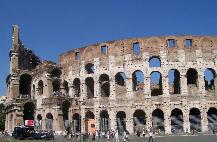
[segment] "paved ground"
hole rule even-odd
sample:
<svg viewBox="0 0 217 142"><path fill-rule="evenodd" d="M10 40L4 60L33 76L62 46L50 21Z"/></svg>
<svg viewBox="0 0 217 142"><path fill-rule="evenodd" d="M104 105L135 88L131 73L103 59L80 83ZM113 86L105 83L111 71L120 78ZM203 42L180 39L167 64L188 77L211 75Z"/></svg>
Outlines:
<svg viewBox="0 0 217 142"><path fill-rule="evenodd" d="M202 135L198 134L200 135L193 135L185 136L187 135L177 136L156 136L154 140L154 142L217 142L217 136L215 135ZM44 140L16 140L10 137L9 138L1 139L0 137L0 142L32 142L44 142L46 141ZM148 138L138 138L135 136L131 136L130 138L130 142L148 142ZM65 140L61 137L56 137L55 140L47 141L46 142L70 142L74 140ZM106 140L101 140L101 142L106 142ZM123 142L122 138L121 140L120 138L120 142ZM110 142L114 142L114 140L110 140Z"/></svg>

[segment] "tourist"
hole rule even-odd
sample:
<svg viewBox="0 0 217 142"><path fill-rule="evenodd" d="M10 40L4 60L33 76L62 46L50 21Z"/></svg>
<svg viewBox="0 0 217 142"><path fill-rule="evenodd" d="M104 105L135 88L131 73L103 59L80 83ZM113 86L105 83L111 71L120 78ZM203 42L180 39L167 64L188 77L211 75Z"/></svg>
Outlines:
<svg viewBox="0 0 217 142"><path fill-rule="evenodd" d="M117 129L115 132L115 142L119 142L119 134Z"/></svg>
<svg viewBox="0 0 217 142"><path fill-rule="evenodd" d="M149 132L149 138L148 142L153 142L154 133L152 127L150 127Z"/></svg>

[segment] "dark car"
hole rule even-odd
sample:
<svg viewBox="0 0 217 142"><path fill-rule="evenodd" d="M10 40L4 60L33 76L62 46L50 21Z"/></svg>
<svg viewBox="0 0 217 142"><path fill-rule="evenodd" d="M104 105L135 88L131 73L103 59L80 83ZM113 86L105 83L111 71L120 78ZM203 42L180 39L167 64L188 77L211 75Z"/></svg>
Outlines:
<svg viewBox="0 0 217 142"><path fill-rule="evenodd" d="M12 136L16 139L34 139L35 135L34 137L35 133L34 128L30 127L22 126L16 126L14 129L13 134L12 132Z"/></svg>
<svg viewBox="0 0 217 142"><path fill-rule="evenodd" d="M34 133L36 134L33 136L35 136L34 139L41 140L41 139L50 140L52 139L53 141L54 137L54 133L51 131L39 131Z"/></svg>

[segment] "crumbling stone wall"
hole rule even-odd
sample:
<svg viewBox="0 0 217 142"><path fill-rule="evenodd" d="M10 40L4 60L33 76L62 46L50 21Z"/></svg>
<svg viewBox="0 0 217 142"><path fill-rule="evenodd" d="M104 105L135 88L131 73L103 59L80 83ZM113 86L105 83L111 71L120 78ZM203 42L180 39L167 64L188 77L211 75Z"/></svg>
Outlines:
<svg viewBox="0 0 217 142"><path fill-rule="evenodd" d="M119 128L118 121L123 122L125 128L131 133L135 132L137 129L153 127L160 129L166 133L171 133L173 127L173 115L182 115L182 132L189 132L193 129L192 124L191 114L197 114L197 108L200 113L199 117L200 127L198 130L205 132L209 130L209 123L207 112L211 109L217 109L216 78L213 78L213 87L207 87L204 78L204 71L209 68L216 72L217 52L217 37L207 36L170 36L156 37L134 38L123 40L111 41L87 46L69 51L60 55L58 64L47 61L40 62L36 67L30 68L19 68L18 64L25 59L19 57L23 54L16 51L20 44L18 28L14 26L14 39L10 57L10 66L13 70L7 79L8 92L6 129L11 130L15 125L19 124L16 120L22 120L22 104L31 101L35 104L35 120L39 114L42 116L42 128L47 129L48 121L53 123L53 129L57 131L63 131L65 122L69 122L74 125L81 125L78 127L73 127L73 130L82 132L87 131L86 121L91 116L95 121L95 128L99 130ZM20 84L20 76L25 73L31 75L31 93L29 98L19 98L20 94L16 92ZM179 83L177 83L177 78L170 84L168 74L171 69L175 69L179 75ZM154 72L160 73L161 77L158 83L151 83L151 79L150 75ZM160 66L154 67L150 67L150 60L153 56L160 60ZM124 73L126 77L122 80L122 85L118 84L116 76L119 73ZM133 73L138 70L143 74L136 76L141 79L135 83ZM162 89L161 93L151 93L151 89L158 89ZM64 100L70 102L70 108L64 108ZM154 119L160 119L162 123L154 125ZM196 81L191 81L191 76L196 75L193 73L197 73ZM93 65L91 71L86 69L88 64ZM191 74L187 74L190 69L196 70ZM21 115L13 115L17 110ZM180 86L179 90L174 91L176 86ZM137 124L136 120L141 121L142 125ZM64 114L69 113L66 121ZM145 116L143 120L138 119L142 116ZM134 48L135 42L139 47ZM217 116L216 110L213 114ZM64 109L68 111L61 111ZM87 113L93 115L86 115Z"/></svg>

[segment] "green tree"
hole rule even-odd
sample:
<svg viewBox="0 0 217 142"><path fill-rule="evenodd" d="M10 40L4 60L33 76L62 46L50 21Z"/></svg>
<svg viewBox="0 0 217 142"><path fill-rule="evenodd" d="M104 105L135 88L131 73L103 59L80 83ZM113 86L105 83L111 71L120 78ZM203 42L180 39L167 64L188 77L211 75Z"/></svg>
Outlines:
<svg viewBox="0 0 217 142"><path fill-rule="evenodd" d="M5 111L5 107L3 103L1 104L0 105L0 131L5 129L5 120L6 116Z"/></svg>

